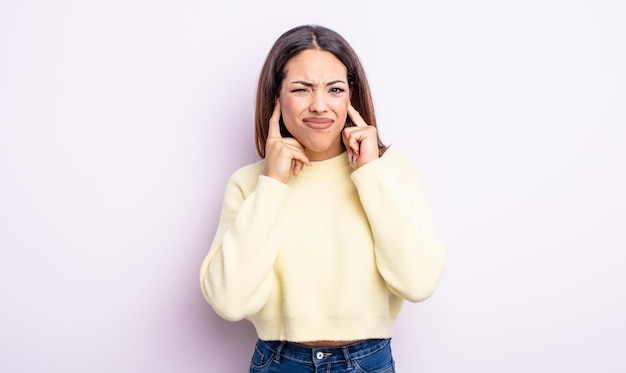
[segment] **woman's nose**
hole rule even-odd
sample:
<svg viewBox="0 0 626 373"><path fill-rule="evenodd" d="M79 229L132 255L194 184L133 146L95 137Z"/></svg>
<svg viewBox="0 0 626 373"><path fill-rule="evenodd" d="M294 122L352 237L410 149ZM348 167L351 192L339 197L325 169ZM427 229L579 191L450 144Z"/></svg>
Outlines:
<svg viewBox="0 0 626 373"><path fill-rule="evenodd" d="M311 100L309 109L311 112L318 113L323 113L327 111L328 110L324 95L323 93L318 91L319 92L314 92L311 96Z"/></svg>

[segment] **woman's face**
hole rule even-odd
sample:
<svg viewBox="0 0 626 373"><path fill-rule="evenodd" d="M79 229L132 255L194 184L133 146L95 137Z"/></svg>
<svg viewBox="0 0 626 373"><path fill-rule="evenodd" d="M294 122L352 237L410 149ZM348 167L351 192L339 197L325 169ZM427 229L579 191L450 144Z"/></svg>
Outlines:
<svg viewBox="0 0 626 373"><path fill-rule="evenodd" d="M341 135L346 119L350 96L346 67L331 52L308 49L293 57L286 65L286 75L283 81L279 96L282 117L287 129L299 143L303 145L307 157L312 161L316 161L328 159L340 154L343 150Z"/></svg>

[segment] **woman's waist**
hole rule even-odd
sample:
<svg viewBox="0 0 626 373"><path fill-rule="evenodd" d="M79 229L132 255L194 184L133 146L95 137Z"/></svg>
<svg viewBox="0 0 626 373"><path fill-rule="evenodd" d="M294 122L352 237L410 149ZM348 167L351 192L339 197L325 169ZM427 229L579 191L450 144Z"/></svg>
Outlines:
<svg viewBox="0 0 626 373"><path fill-rule="evenodd" d="M263 340L274 340L294 342L311 347L344 346L361 340L387 338L391 337L393 333L393 327L396 315L384 312L377 315L369 314L365 312L358 313L348 316L344 315L340 316L336 314L312 315L305 317L292 317L284 314L272 315L262 312L247 318L254 324L258 337Z"/></svg>
<svg viewBox="0 0 626 373"><path fill-rule="evenodd" d="M312 341L298 342L297 344L303 345L309 347L319 347L323 348L328 347L342 347L353 344L361 342L362 340L339 341L330 341L326 340L328 341Z"/></svg>

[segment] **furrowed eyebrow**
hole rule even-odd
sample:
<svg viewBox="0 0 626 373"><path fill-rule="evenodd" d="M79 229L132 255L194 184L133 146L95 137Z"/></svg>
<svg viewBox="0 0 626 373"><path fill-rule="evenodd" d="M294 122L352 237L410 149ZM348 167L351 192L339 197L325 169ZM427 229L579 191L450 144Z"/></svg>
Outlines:
<svg viewBox="0 0 626 373"><path fill-rule="evenodd" d="M314 85L314 84L309 82L303 81L294 81L290 83L293 84L299 84L303 85L307 87L313 87ZM346 82L342 80L334 80L327 83L326 86L335 85L333 84L341 83L346 84Z"/></svg>
<svg viewBox="0 0 626 373"><path fill-rule="evenodd" d="M339 83L347 84L346 83L346 82L342 80L333 80L335 81L328 82L327 85L333 85Z"/></svg>
<svg viewBox="0 0 626 373"><path fill-rule="evenodd" d="M294 81L290 83L293 84L298 84L303 85L309 87L313 87L313 84L309 82L303 81Z"/></svg>

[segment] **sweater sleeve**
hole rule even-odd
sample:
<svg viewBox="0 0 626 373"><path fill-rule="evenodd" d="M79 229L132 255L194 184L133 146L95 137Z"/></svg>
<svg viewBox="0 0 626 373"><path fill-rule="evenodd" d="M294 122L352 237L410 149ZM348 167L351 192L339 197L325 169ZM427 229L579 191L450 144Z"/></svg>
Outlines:
<svg viewBox="0 0 626 373"><path fill-rule="evenodd" d="M444 270L447 254L444 247L438 238L432 216L429 209L416 165L409 156L403 153L387 151L382 157L361 167L352 173L352 178L357 188L360 199L369 221L375 244L375 254L378 270L393 293L411 302L421 301L432 295Z"/></svg>
<svg viewBox="0 0 626 373"><path fill-rule="evenodd" d="M287 185L263 175L245 176L235 173L230 179L226 188L222 210L215 237L210 250L202 265L200 275L201 285L204 296L218 314L226 320L236 321L258 312L266 303L272 288L274 277L273 264L278 254L281 238L279 225L281 210L289 188ZM250 192L245 188L255 188Z"/></svg>

